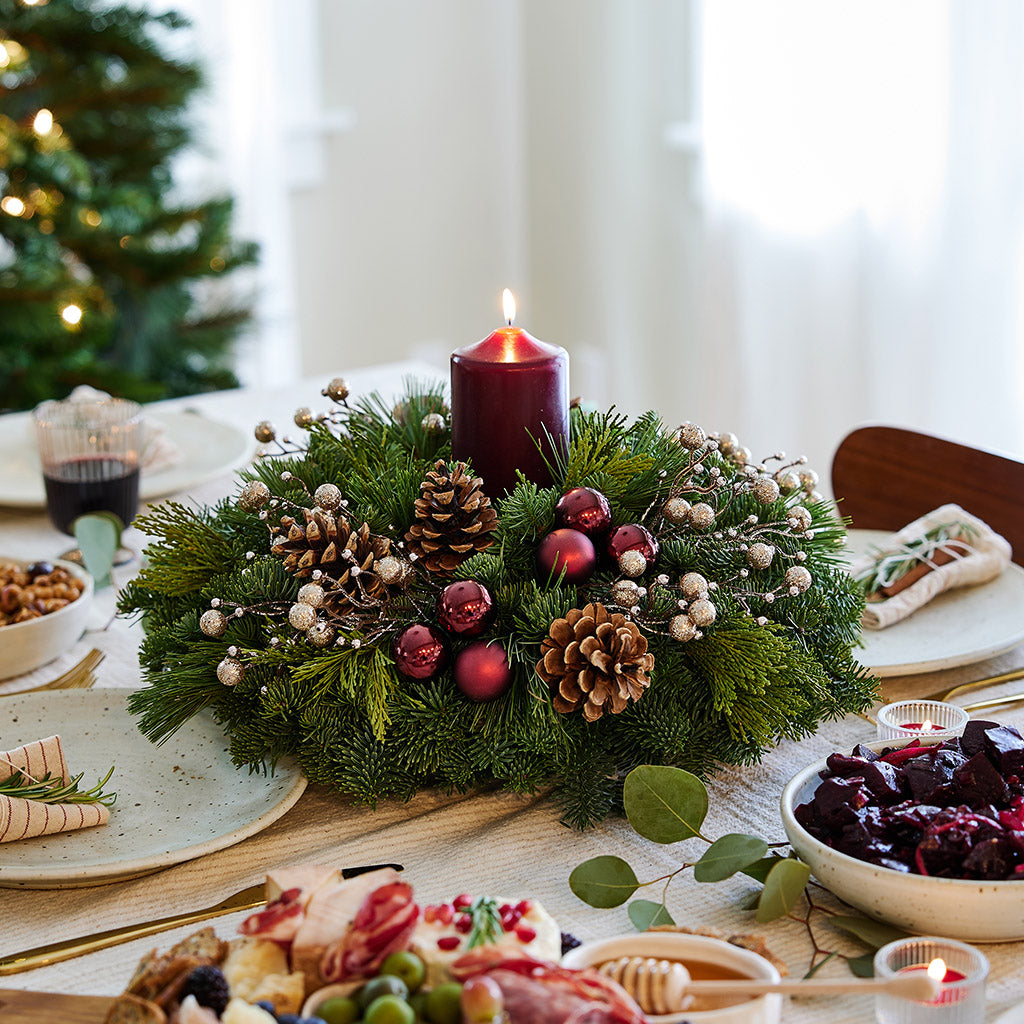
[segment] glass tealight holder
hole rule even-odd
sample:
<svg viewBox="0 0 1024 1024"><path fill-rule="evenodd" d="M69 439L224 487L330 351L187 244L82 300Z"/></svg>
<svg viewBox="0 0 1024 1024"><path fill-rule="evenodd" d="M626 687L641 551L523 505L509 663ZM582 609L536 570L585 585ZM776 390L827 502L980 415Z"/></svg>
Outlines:
<svg viewBox="0 0 1024 1024"><path fill-rule="evenodd" d="M876 1019L879 1024L977 1024L985 1018L985 983L989 970L989 962L985 956L969 945L949 939L930 937L910 937L889 943L877 951L874 958L875 977L887 979L908 971L929 971L941 984L936 998L926 1002L911 1000L880 993L876 997Z"/></svg>
<svg viewBox="0 0 1024 1024"><path fill-rule="evenodd" d="M945 740L961 735L969 719L969 715L960 707L951 703L929 700L905 700L883 706L877 713L877 735L880 740L894 740L919 738L926 739Z"/></svg>

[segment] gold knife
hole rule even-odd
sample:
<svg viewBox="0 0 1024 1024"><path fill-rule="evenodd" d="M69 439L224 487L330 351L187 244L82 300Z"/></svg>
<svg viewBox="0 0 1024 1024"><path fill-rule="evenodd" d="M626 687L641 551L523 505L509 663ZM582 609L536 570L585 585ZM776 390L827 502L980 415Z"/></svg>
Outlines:
<svg viewBox="0 0 1024 1024"><path fill-rule="evenodd" d="M173 928L192 924L231 913L255 908L265 903L265 885L261 883L246 888L210 907L173 915L146 923L119 927L77 939L63 940L10 955L0 959L0 976L5 976L58 963L82 955L94 952ZM349 878L385 867L401 871L403 866L395 864L379 864L342 869L342 878Z"/></svg>

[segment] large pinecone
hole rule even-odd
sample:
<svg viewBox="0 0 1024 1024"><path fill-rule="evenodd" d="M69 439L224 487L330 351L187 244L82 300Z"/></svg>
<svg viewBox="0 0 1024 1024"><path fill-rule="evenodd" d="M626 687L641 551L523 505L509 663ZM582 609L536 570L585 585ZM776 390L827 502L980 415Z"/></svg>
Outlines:
<svg viewBox="0 0 1024 1024"><path fill-rule="evenodd" d="M332 575L340 563L341 553L348 539L349 525L344 519L338 520L327 511L303 509L305 523L301 523L290 515L282 515L279 526L275 528L275 539L271 547L272 554L283 558L286 570L300 578L308 578L316 568Z"/></svg>
<svg viewBox="0 0 1024 1024"><path fill-rule="evenodd" d="M418 556L429 570L435 572L448 572L455 569L470 556L489 547L493 542L492 534L497 528L497 514L481 487L483 479L468 476L466 464L461 462L449 466L441 459L421 484L421 497L415 500L416 520L404 536L410 552Z"/></svg>
<svg viewBox="0 0 1024 1024"><path fill-rule="evenodd" d="M376 562L390 554L390 540L383 536L371 534L369 524L363 523L358 529L349 531L341 559L341 570L336 579L336 585L327 593L326 608L335 615L343 616L354 610L361 611L382 605L387 597L387 588L376 572ZM344 551L351 552L352 558L345 557Z"/></svg>
<svg viewBox="0 0 1024 1024"><path fill-rule="evenodd" d="M600 603L591 603L581 609L573 609L563 618L555 620L541 646L542 657L535 669L545 682L558 687L552 704L560 713L569 713L581 707L586 721L597 721L606 710L614 714L622 713L630 700L639 700L650 681L648 674L654 666L654 656L647 651L647 640L635 624L619 613L611 613Z"/></svg>

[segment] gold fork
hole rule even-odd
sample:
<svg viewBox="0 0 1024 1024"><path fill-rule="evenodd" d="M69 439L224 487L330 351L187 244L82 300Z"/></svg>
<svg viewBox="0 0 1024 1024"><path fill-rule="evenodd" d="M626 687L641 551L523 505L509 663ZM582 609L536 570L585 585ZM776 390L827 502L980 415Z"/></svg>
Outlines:
<svg viewBox="0 0 1024 1024"><path fill-rule="evenodd" d="M92 649L82 660L59 676L54 679L42 684L28 688L1 694L0 696L18 695L41 691L61 689L84 689L91 688L96 681L95 670L104 659L105 655L97 649Z"/></svg>

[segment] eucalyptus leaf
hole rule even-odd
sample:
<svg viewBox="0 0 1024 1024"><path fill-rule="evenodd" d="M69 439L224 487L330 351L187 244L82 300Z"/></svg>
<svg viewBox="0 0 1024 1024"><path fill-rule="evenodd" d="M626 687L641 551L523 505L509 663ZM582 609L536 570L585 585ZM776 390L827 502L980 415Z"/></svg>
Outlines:
<svg viewBox="0 0 1024 1024"><path fill-rule="evenodd" d="M744 834L727 834L714 841L697 862L694 867L694 879L699 882L719 882L763 859L768 848L766 841L756 836Z"/></svg>
<svg viewBox="0 0 1024 1024"><path fill-rule="evenodd" d="M779 853L772 853L742 868L742 873L763 884L772 868L784 858Z"/></svg>
<svg viewBox="0 0 1024 1024"><path fill-rule="evenodd" d="M118 518L108 513L91 513L77 517L72 525L73 534L82 554L82 559L86 569L93 577L97 589L109 585L111 581L110 576L123 528Z"/></svg>
<svg viewBox="0 0 1024 1024"><path fill-rule="evenodd" d="M674 925L675 923L664 904L646 900L635 900L629 904L628 911L631 922L638 931L645 931L652 927L662 925Z"/></svg>
<svg viewBox="0 0 1024 1024"><path fill-rule="evenodd" d="M703 782L693 774L682 769L666 766L642 765L634 769L626 776L623 792L624 809L631 826L643 837L661 844L668 844L701 835L700 830L708 810L708 792Z"/></svg>
<svg viewBox="0 0 1024 1024"><path fill-rule="evenodd" d="M829 918L830 924L854 936L873 949L878 949L892 941L908 937L909 933L889 925L857 916L835 915Z"/></svg>
<svg viewBox="0 0 1024 1024"><path fill-rule="evenodd" d="M847 962L851 971L855 976L863 978L871 978L875 976L874 967L874 953L867 953L857 957L847 957Z"/></svg>
<svg viewBox="0 0 1024 1024"><path fill-rule="evenodd" d="M623 905L640 885L631 866L621 858L611 855L604 855L590 859L577 866L570 875L569 882L572 892L585 903L598 908L610 908Z"/></svg>
<svg viewBox="0 0 1024 1024"><path fill-rule="evenodd" d="M770 870L758 906L756 918L758 923L766 923L788 915L799 900L810 877L810 867L795 859L783 859Z"/></svg>

